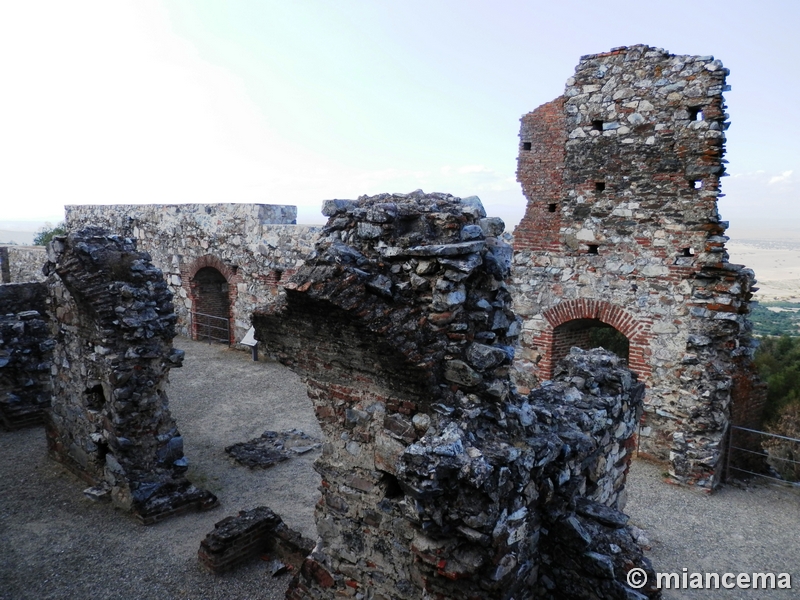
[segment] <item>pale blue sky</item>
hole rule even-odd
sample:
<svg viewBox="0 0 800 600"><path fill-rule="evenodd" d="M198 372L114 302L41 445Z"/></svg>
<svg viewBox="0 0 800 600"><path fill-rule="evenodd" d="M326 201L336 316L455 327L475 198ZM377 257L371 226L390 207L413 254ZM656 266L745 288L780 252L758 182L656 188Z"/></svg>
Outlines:
<svg viewBox="0 0 800 600"><path fill-rule="evenodd" d="M488 211L514 224L525 208L515 176L519 116L561 94L581 55L644 42L680 54L712 54L730 68L728 155L730 176L724 181L720 212L736 228L799 228L800 139L793 119L798 88L800 1L782 0L708 2L679 0L666 3L620 0L563 2L316 0L119 0L25 1L0 6L0 204L0 221L59 220L63 204L131 202L261 202L299 205L301 222L319 222L322 199L417 189L481 196Z"/></svg>

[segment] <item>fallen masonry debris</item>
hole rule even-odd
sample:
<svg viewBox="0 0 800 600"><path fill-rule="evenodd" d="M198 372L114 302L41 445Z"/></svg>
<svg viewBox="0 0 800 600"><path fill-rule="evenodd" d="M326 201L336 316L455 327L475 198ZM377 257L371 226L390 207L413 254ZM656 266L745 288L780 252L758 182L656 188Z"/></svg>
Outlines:
<svg viewBox="0 0 800 600"><path fill-rule="evenodd" d="M644 389L619 358L602 350L571 351L557 369L551 382L525 396L515 393L509 374L519 328L505 280L509 273L511 249L500 239L502 220L487 217L479 199L419 192L327 201L323 211L329 218L314 252L285 285L285 301L252 315L257 338L268 352L303 375L326 439L315 467L322 478L322 498L315 508L319 541L291 586L288 598L327 598L356 594L411 600L428 595L451 598L633 598L658 597L658 591L636 592L625 585L625 575L634 565L652 571L626 527L624 485Z"/></svg>
<svg viewBox="0 0 800 600"><path fill-rule="evenodd" d="M165 390L169 369L180 366L184 353L172 347L175 317L171 297L160 271L153 266L147 254L137 251L134 242L93 227L54 239L48 247L48 261L45 266L53 318L53 398L51 408L44 415L49 454L91 485L86 496L98 499L108 496L115 506L130 512L147 525L190 508L206 509L217 505L216 496L193 485L183 476L189 464L183 452L183 440L171 415Z"/></svg>
<svg viewBox="0 0 800 600"><path fill-rule="evenodd" d="M291 570L299 570L306 556L312 552L315 543L287 527L280 516L267 507L258 507L248 511L241 511L237 516L228 517L215 524L214 528L201 543L197 558L203 566L215 574L223 573L251 560L256 556L263 555L272 576L277 576Z"/></svg>
<svg viewBox="0 0 800 600"><path fill-rule="evenodd" d="M269 468L294 456L306 453L321 448L321 442L299 430L294 429L282 432L266 431L258 438L245 442L232 445L225 448L225 452L232 456L237 462L250 468Z"/></svg>

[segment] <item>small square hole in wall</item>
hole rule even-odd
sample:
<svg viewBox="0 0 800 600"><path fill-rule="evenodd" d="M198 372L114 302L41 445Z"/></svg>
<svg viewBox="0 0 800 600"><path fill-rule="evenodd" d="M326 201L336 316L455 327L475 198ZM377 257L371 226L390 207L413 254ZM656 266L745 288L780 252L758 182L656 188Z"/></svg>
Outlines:
<svg viewBox="0 0 800 600"><path fill-rule="evenodd" d="M603 192L606 188L606 183L602 181L597 181L599 182L595 182L595 190L598 192Z"/></svg>
<svg viewBox="0 0 800 600"><path fill-rule="evenodd" d="M587 253L592 255L596 255L598 254L599 246L594 244L589 244L588 247Z"/></svg>
<svg viewBox="0 0 800 600"><path fill-rule="evenodd" d="M703 112L701 107L688 107L689 117L689 121L702 121L704 117L703 116Z"/></svg>
<svg viewBox="0 0 800 600"><path fill-rule="evenodd" d="M698 179L690 182L692 188L695 189L701 189L703 183L702 179Z"/></svg>
<svg viewBox="0 0 800 600"><path fill-rule="evenodd" d="M691 257L695 256L695 255L692 248L686 248L682 249L682 256L685 257Z"/></svg>
<svg viewBox="0 0 800 600"><path fill-rule="evenodd" d="M523 142L522 146L522 150L525 151L530 151L532 147L532 143L530 142Z"/></svg>
<svg viewBox="0 0 800 600"><path fill-rule="evenodd" d="M555 213L557 208L557 204L555 203L552 203L548 204L548 212L553 213Z"/></svg>
<svg viewBox="0 0 800 600"><path fill-rule="evenodd" d="M592 120L592 128L593 130L602 131L603 129L603 121L601 120Z"/></svg>

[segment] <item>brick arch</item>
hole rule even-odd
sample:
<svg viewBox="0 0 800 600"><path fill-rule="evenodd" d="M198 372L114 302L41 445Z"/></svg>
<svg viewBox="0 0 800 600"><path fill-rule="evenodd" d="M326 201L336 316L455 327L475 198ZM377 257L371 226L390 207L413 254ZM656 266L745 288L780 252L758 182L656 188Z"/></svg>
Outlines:
<svg viewBox="0 0 800 600"><path fill-rule="evenodd" d="M651 324L649 320L638 319L619 306L605 301L590 299L564 300L541 314L548 326L535 337L534 342L542 353L542 357L538 364L541 379L549 379L553 376L554 361L555 329L568 322L581 319L595 319L615 328L628 339L630 346L628 363L631 370L639 376L640 380L647 382L651 371L649 361L650 356Z"/></svg>
<svg viewBox="0 0 800 600"><path fill-rule="evenodd" d="M237 283L241 281L241 277L238 273L238 268L226 264L221 260L215 256L208 254L197 258L192 262L186 270L186 279L191 280L201 268L212 267L221 273L229 283Z"/></svg>
<svg viewBox="0 0 800 600"><path fill-rule="evenodd" d="M219 272L228 284L228 308L229 330L229 344L235 343L235 332L232 324L234 313L234 307L238 292L237 284L243 281L237 267L226 264L216 256L208 254L197 258L182 272L182 286L192 302L193 312L198 302L197 287L195 283L195 277L200 270L206 268L212 268ZM196 319L192 318L191 333L192 338L196 338L198 333Z"/></svg>

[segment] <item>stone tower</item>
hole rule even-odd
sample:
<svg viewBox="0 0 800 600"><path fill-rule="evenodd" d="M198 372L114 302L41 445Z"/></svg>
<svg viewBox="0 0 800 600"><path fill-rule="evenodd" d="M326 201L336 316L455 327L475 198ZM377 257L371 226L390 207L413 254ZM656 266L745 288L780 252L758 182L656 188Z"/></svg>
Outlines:
<svg viewBox="0 0 800 600"><path fill-rule="evenodd" d="M640 45L582 57L562 96L522 117L517 175L528 202L526 214L514 234L513 288L516 311L524 320L517 380L523 386L551 377L554 365L574 346L587 348L613 340L648 389L640 449L672 462L672 475L680 480L711 488L717 481L730 420L751 424L759 420L764 389L756 383L751 360L754 347L747 318L754 281L753 271L728 263L724 233L728 224L720 219L717 205L724 168L724 133L728 125L723 98L728 70L710 56L680 56Z"/></svg>

